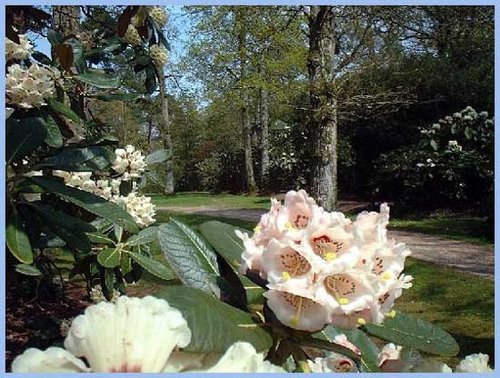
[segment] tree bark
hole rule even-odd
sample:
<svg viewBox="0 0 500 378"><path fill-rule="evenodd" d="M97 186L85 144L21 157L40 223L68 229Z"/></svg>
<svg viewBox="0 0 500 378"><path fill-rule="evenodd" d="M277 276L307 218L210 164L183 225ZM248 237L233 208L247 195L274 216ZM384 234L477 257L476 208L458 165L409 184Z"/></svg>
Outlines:
<svg viewBox="0 0 500 378"><path fill-rule="evenodd" d="M253 192L258 190L255 180L253 165L252 146L252 139L250 121L249 96L248 91L243 82L246 77L247 54L246 49L246 40L245 21L242 14L243 10L236 10L235 17L238 41L238 49L240 61L240 80L242 84L240 92L241 94L241 107L242 121L243 143L244 147L247 188L248 191Z"/></svg>
<svg viewBox="0 0 500 378"><path fill-rule="evenodd" d="M262 87L260 90L260 120L261 136L260 140L261 146L261 179L262 185L266 186L268 178L269 162L269 120L268 97L268 93L266 88Z"/></svg>
<svg viewBox="0 0 500 378"><path fill-rule="evenodd" d="M160 130L164 149L171 152L165 163L165 173L166 177L164 194L169 195L173 195L175 191L173 169L173 162L172 158L173 154L173 147L170 128L170 124L168 104L168 100L166 95L165 82L163 71L163 69L157 69L157 75L159 84L161 111L161 121Z"/></svg>
<svg viewBox="0 0 500 378"><path fill-rule="evenodd" d="M334 57L336 44L334 10L332 6L311 6L309 17L309 50L307 60L309 79L309 94L310 108L309 123L311 168L310 193L325 210L330 211L336 208L337 194L337 102L333 91L334 69Z"/></svg>

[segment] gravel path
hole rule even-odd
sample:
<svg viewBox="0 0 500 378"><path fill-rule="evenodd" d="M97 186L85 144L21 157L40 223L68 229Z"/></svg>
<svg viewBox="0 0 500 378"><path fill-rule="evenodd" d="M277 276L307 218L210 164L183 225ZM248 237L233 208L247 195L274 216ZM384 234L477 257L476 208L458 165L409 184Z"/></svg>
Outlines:
<svg viewBox="0 0 500 378"><path fill-rule="evenodd" d="M393 238L400 242L406 243L412 252L412 257L421 260L453 268L460 271L476 275L490 279L494 279L494 249L489 246L469 243L426 234L406 231L394 230L389 230L389 238ZM254 209L217 208L200 206L198 207L175 207L157 206L158 210L197 214L218 217L238 219L257 223L265 210ZM344 212L349 211L354 211L366 207L366 204L361 204L358 202L345 201L340 203L340 210Z"/></svg>

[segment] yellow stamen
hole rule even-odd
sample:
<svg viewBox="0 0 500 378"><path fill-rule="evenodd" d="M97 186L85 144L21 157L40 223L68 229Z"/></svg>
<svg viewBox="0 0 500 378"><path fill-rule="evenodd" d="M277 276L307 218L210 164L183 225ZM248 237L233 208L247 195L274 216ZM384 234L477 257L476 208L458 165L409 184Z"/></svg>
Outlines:
<svg viewBox="0 0 500 378"><path fill-rule="evenodd" d="M366 324L366 320L363 318L358 318L357 322L359 323L357 324L364 325Z"/></svg>
<svg viewBox="0 0 500 378"><path fill-rule="evenodd" d="M254 227L254 230L253 228L254 233L257 233L261 231L261 227L258 225Z"/></svg>
<svg viewBox="0 0 500 378"><path fill-rule="evenodd" d="M291 278L290 274L287 272L283 272L282 275L283 279L288 280Z"/></svg>
<svg viewBox="0 0 500 378"><path fill-rule="evenodd" d="M330 261L337 258L337 254L333 252L329 252L325 254L325 259L328 261Z"/></svg>
<svg viewBox="0 0 500 378"><path fill-rule="evenodd" d="M299 322L299 320L298 316L293 316L295 317L292 317L291 321L291 325L295 327L298 326Z"/></svg>
<svg viewBox="0 0 500 378"><path fill-rule="evenodd" d="M381 277L383 280L387 280L391 279L392 275L390 271L388 271L384 272L381 276Z"/></svg>
<svg viewBox="0 0 500 378"><path fill-rule="evenodd" d="M287 222L285 225L285 228L290 230L295 228L292 224L291 222Z"/></svg>
<svg viewBox="0 0 500 378"><path fill-rule="evenodd" d="M341 298L338 300L341 305L345 305L349 303L349 300L346 298Z"/></svg>
<svg viewBox="0 0 500 378"><path fill-rule="evenodd" d="M390 316L388 317L394 318L396 316L396 312L397 311L393 310L388 314Z"/></svg>

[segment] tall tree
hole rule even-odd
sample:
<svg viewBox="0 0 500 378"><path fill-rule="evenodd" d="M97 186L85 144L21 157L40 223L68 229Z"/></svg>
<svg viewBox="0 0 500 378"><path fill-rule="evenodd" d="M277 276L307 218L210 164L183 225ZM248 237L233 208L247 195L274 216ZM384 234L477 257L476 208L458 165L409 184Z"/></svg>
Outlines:
<svg viewBox="0 0 500 378"><path fill-rule="evenodd" d="M333 7L329 6L311 6L308 17L309 37L309 51L307 59L307 65L309 77L309 90L310 112L308 129L310 140L310 154L312 166L310 187L311 195L316 198L319 204L329 211L335 209L337 198L337 103L332 86L333 82L333 62L336 46L335 22Z"/></svg>

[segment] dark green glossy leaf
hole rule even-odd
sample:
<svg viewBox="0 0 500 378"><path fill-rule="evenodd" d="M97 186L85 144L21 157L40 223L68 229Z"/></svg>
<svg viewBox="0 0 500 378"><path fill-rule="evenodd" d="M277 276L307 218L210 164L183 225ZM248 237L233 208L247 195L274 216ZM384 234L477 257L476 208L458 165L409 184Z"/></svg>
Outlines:
<svg viewBox="0 0 500 378"><path fill-rule="evenodd" d="M48 66L52 65L52 60L46 55L41 52L37 51L34 51L31 55L33 59L34 59L40 63L41 63Z"/></svg>
<svg viewBox="0 0 500 378"><path fill-rule="evenodd" d="M100 171L108 169L111 165L115 157L114 153L110 149L103 146L93 146L93 147L65 149L58 154L47 158L42 161L38 166L45 167L49 167L53 169L69 171Z"/></svg>
<svg viewBox="0 0 500 378"><path fill-rule="evenodd" d="M257 351L262 352L268 350L272 343L271 337L260 327L254 321L250 315L227 304L202 291L184 286L173 286L165 288L154 295L165 300L172 306L180 310L187 321L192 334L191 343L183 350L200 353L223 353L233 344L238 341L243 341L251 343Z"/></svg>
<svg viewBox="0 0 500 378"><path fill-rule="evenodd" d="M132 236L127 240L126 245L133 246L135 246L150 243L158 239L158 227L156 226L152 226L142 230L137 234Z"/></svg>
<svg viewBox="0 0 500 378"><path fill-rule="evenodd" d="M121 250L118 248L109 248L102 250L97 256L97 261L103 266L107 268L113 268L117 267L120 263L121 255Z"/></svg>
<svg viewBox="0 0 500 378"><path fill-rule="evenodd" d="M241 263L241 256L244 250L243 241L237 237L235 230L248 233L246 229L239 228L232 225L217 221L209 221L200 225L200 231L207 241L211 244L218 254L222 256L227 263L233 268L234 272L238 274L241 281L246 290L248 303L257 303L263 300L262 294L266 291L246 277L239 274L239 267Z"/></svg>
<svg viewBox="0 0 500 378"><path fill-rule="evenodd" d="M91 245L90 241L86 235L83 231L77 230L68 229L55 223L47 222L46 225L52 232L61 238L65 242L67 246L84 254L88 254L91 250Z"/></svg>
<svg viewBox="0 0 500 378"><path fill-rule="evenodd" d="M159 228L158 236L161 249L166 259L179 278L185 285L212 293L219 297L220 291L217 285L217 279L219 272L216 256L213 250L192 230L186 225L176 220L172 219L169 223L160 225Z"/></svg>
<svg viewBox="0 0 500 378"><path fill-rule="evenodd" d="M38 268L33 265L23 264L17 264L15 268L16 271L24 275L31 276L41 276L42 274Z"/></svg>
<svg viewBox="0 0 500 378"><path fill-rule="evenodd" d="M99 244L114 245L115 243L114 241L105 235L97 232L89 232L91 233L86 233L88 238L92 243Z"/></svg>
<svg viewBox="0 0 500 378"><path fill-rule="evenodd" d="M25 230L21 219L16 210L13 210L8 213L6 228L6 243L13 256L21 262L27 264L33 264L33 253L30 241Z"/></svg>
<svg viewBox="0 0 500 378"><path fill-rule="evenodd" d="M60 148L63 144L63 139L60 131L58 126L54 120L51 116L48 116L45 121L45 125L46 133L45 144L46 142L48 146L55 148Z"/></svg>
<svg viewBox="0 0 500 378"><path fill-rule="evenodd" d="M383 324L377 324L369 323L364 326L369 333L382 339L393 342L399 345L411 347L427 353L445 356L455 356L459 350L459 346L453 337L448 333L442 329L424 320L414 318L406 314L399 313L393 318L386 318Z"/></svg>
<svg viewBox="0 0 500 378"><path fill-rule="evenodd" d="M21 119L21 120L10 117L6 122L6 160L8 163L18 161L27 155L39 148L45 140L47 134L44 122L42 118L34 117L29 117Z"/></svg>
<svg viewBox="0 0 500 378"><path fill-rule="evenodd" d="M111 76L99 71L87 71L89 72L82 73L78 75L74 76L75 79L84 83L89 84L95 87L105 89L114 89L120 87L120 78Z"/></svg>
<svg viewBox="0 0 500 378"><path fill-rule="evenodd" d="M65 185L62 180L51 177L31 177L30 179L36 184L64 199L96 215L109 220L121 226L126 230L130 232L137 232L139 228L130 214L126 210L119 206L93 194L71 187Z"/></svg>
<svg viewBox="0 0 500 378"><path fill-rule="evenodd" d="M47 102L50 108L55 112L65 116L66 117L75 122L80 123L81 119L71 108L64 104L55 100L56 99L48 99Z"/></svg>
<svg viewBox="0 0 500 378"><path fill-rule="evenodd" d="M129 254L135 262L139 264L143 268L147 271L155 276L165 280L172 280L176 278L175 272L169 267L158 261L143 255L137 252L129 251Z"/></svg>
<svg viewBox="0 0 500 378"><path fill-rule="evenodd" d="M96 231L96 228L92 225L76 217L74 217L63 212L54 210L50 207L45 205L30 204L29 206L36 211L39 216L45 219L49 222L70 230L75 230L85 232L91 232Z"/></svg>

